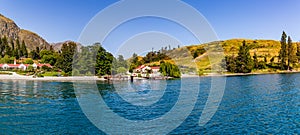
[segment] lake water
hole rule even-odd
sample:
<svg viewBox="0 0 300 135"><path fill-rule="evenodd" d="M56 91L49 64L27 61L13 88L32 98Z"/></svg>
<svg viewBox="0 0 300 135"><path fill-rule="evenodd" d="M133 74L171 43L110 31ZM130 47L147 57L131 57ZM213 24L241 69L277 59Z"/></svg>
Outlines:
<svg viewBox="0 0 300 135"><path fill-rule="evenodd" d="M199 120L208 96L211 79L210 77L200 77L200 88L195 105L187 102L181 106L179 113L183 113L192 105L192 111L186 119L175 129L170 132L170 134L185 134L189 133L194 134L300 134L300 74L274 74L270 75L262 75L244 76L226 77L227 81L223 98L217 111L208 123L203 126L199 126ZM26 81L0 81L0 134L105 134L95 126L84 113L81 109L79 100L76 99L73 83L68 82ZM182 84L181 80L170 80L157 82L137 81L132 84L125 82L110 84L98 81L97 86L102 97L108 107L117 115L132 121L149 121L162 117L175 106L181 89L193 89L198 87L191 84L198 85L199 80L192 78L187 79L190 84L186 87L181 88ZM166 122L159 125L153 125L146 127L138 132L146 134L150 131L158 130L157 133L163 132L156 127L168 127L171 123ZM109 122L114 120L109 117L105 117L104 121L112 128L116 126ZM113 129L121 134L124 129L120 127ZM99 114L108 116L109 111L101 111ZM93 110L97 103L91 103L89 107ZM132 91L126 86L130 86L136 91ZM86 84L82 83L79 85L84 88ZM79 98L85 96L78 94Z"/></svg>

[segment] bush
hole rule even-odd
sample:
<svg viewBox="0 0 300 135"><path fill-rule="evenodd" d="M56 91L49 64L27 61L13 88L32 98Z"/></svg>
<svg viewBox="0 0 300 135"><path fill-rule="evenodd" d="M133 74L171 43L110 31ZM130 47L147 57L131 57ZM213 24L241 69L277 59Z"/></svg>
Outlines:
<svg viewBox="0 0 300 135"><path fill-rule="evenodd" d="M75 69L72 71L72 75L75 76L79 76L80 74L79 70Z"/></svg>
<svg viewBox="0 0 300 135"><path fill-rule="evenodd" d="M42 70L47 71L51 71L53 69L49 67L44 65L44 66L41 67Z"/></svg>
<svg viewBox="0 0 300 135"><path fill-rule="evenodd" d="M25 60L24 64L33 64L34 63L32 59L30 58L29 58Z"/></svg>
<svg viewBox="0 0 300 135"><path fill-rule="evenodd" d="M28 69L27 67L26 71L33 72L34 71L34 67L30 65L29 67L28 65Z"/></svg>
<svg viewBox="0 0 300 135"><path fill-rule="evenodd" d="M40 73L39 74L38 72L37 77L45 77Z"/></svg>

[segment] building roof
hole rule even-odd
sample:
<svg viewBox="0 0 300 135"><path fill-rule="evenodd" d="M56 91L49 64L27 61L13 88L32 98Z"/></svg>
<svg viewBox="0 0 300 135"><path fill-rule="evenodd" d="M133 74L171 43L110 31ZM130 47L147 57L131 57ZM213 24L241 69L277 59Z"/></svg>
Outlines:
<svg viewBox="0 0 300 135"><path fill-rule="evenodd" d="M144 68L145 66L146 65L142 65L138 66L135 70L140 70Z"/></svg>
<svg viewBox="0 0 300 135"><path fill-rule="evenodd" d="M156 70L161 68L159 66L151 67L143 65L140 66L139 66L134 70L141 70L145 68L151 68L152 70Z"/></svg>
<svg viewBox="0 0 300 135"><path fill-rule="evenodd" d="M0 67L2 67L6 65L9 67L15 67L26 66L27 67L32 65L30 64L0 64ZM39 67L46 66L51 68L53 67L49 64L35 64L36 65ZM33 64L33 65L34 65L34 64Z"/></svg>
<svg viewBox="0 0 300 135"><path fill-rule="evenodd" d="M49 64L37 64L38 67L44 67L42 66L53 67Z"/></svg>
<svg viewBox="0 0 300 135"><path fill-rule="evenodd" d="M160 69L160 67L149 67L152 69Z"/></svg>

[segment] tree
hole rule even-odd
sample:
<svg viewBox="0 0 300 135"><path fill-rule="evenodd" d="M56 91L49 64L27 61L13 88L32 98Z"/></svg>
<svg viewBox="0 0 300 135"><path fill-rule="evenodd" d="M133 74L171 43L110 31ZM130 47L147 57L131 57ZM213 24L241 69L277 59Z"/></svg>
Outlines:
<svg viewBox="0 0 300 135"><path fill-rule="evenodd" d="M16 57L18 60L21 56L22 57L21 47L19 39L17 39L16 42L16 52L17 52Z"/></svg>
<svg viewBox="0 0 300 135"><path fill-rule="evenodd" d="M40 59L39 58L39 56L35 50L34 50L30 52L30 57L34 60ZM18 56L19 56L19 55L18 54Z"/></svg>
<svg viewBox="0 0 300 135"><path fill-rule="evenodd" d="M236 73L237 72L236 68L237 70L236 57L235 59L234 55L230 56L226 56L225 58L226 64L226 68L228 72Z"/></svg>
<svg viewBox="0 0 300 135"><path fill-rule="evenodd" d="M121 74L125 74L127 71L127 69L123 67L119 67L118 69L117 67L117 73Z"/></svg>
<svg viewBox="0 0 300 135"><path fill-rule="evenodd" d="M139 66L138 60L139 62L138 57L139 56L135 53L133 53L132 58L130 62L129 68L129 72L132 73L135 68Z"/></svg>
<svg viewBox="0 0 300 135"><path fill-rule="evenodd" d="M178 66L170 63L168 62L161 61L160 64L160 70L159 70L162 74L163 75L167 77L171 77L178 78L182 75L181 74L180 70Z"/></svg>
<svg viewBox="0 0 300 135"><path fill-rule="evenodd" d="M106 51L101 45L100 48L99 47L98 52L96 56L96 65L95 70L96 74L101 76L106 75L110 75L111 73L113 59L113 55L111 53L107 52Z"/></svg>
<svg viewBox="0 0 300 135"><path fill-rule="evenodd" d="M296 54L298 62L299 64L300 60L300 43L298 41L297 46L297 50Z"/></svg>
<svg viewBox="0 0 300 135"><path fill-rule="evenodd" d="M256 53L255 51L253 58L253 62L254 66L253 64L254 68L256 68L257 69L259 65L259 63L258 58Z"/></svg>
<svg viewBox="0 0 300 135"><path fill-rule="evenodd" d="M15 52L15 47L13 39L11 39L11 44L12 52L12 56L15 57L16 51Z"/></svg>
<svg viewBox="0 0 300 135"><path fill-rule="evenodd" d="M75 42L67 42L69 43L64 43L62 46L61 53L57 60L56 66L64 71L66 74L71 75L72 71L72 68L73 58L76 51L77 45ZM37 52L39 52L38 49Z"/></svg>
<svg viewBox="0 0 300 135"><path fill-rule="evenodd" d="M31 65L29 66L28 66L26 70L30 72L33 72L34 71L34 67Z"/></svg>
<svg viewBox="0 0 300 135"><path fill-rule="evenodd" d="M288 36L288 47L287 45L288 51L288 63L287 67L288 65L288 70L290 70L290 64L294 64L296 61L296 53L293 45L292 40L290 36Z"/></svg>
<svg viewBox="0 0 300 135"><path fill-rule="evenodd" d="M33 64L34 63L32 59L30 58L29 58L25 60L24 64Z"/></svg>
<svg viewBox="0 0 300 135"><path fill-rule="evenodd" d="M7 37L5 35L2 39L1 43L1 47L0 47L2 55L3 56L7 55L10 56L12 55L12 51L10 46L9 46Z"/></svg>
<svg viewBox="0 0 300 135"><path fill-rule="evenodd" d="M127 66L128 68L127 63L124 58L123 55L119 55L117 60L118 66L118 67L122 67L127 68Z"/></svg>
<svg viewBox="0 0 300 135"><path fill-rule="evenodd" d="M285 32L283 31L280 43L281 43L281 48L279 54L280 63L280 67L282 70L285 69L287 56L287 45L286 40L287 36Z"/></svg>
<svg viewBox="0 0 300 135"><path fill-rule="evenodd" d="M20 57L24 57L27 58L28 57L28 53L26 45L23 39L21 47L22 56Z"/></svg>
<svg viewBox="0 0 300 135"><path fill-rule="evenodd" d="M242 73L250 73L252 71L253 65L253 59L252 61L251 56L249 51L250 49L248 45L247 45L245 40L244 40L242 45L239 50L239 52L237 58L237 72Z"/></svg>

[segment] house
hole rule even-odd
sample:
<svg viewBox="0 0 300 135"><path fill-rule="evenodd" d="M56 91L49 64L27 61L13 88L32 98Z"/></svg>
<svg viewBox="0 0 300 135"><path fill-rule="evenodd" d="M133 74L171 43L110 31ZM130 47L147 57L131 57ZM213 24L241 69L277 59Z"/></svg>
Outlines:
<svg viewBox="0 0 300 135"><path fill-rule="evenodd" d="M142 77L151 77L158 76L160 75L159 71L160 67L159 66L153 67L142 65L133 70L133 74L131 75L136 76L138 75L136 74L141 74Z"/></svg>
<svg viewBox="0 0 300 135"><path fill-rule="evenodd" d="M132 71L135 73L141 73L143 68L146 66L142 65L140 66L139 66L135 69Z"/></svg>
<svg viewBox="0 0 300 135"><path fill-rule="evenodd" d="M13 63L15 64L0 64L0 69L5 70L9 70L16 69L25 70L30 66L31 66L36 69L36 68L40 68L44 66L46 66L50 68L51 68L53 67L49 64L35 64L35 63L31 65L29 64L16 64L16 62Z"/></svg>
<svg viewBox="0 0 300 135"><path fill-rule="evenodd" d="M32 66L36 69L37 68L42 68L44 66L51 68L53 67L49 64L35 64L35 62Z"/></svg>

